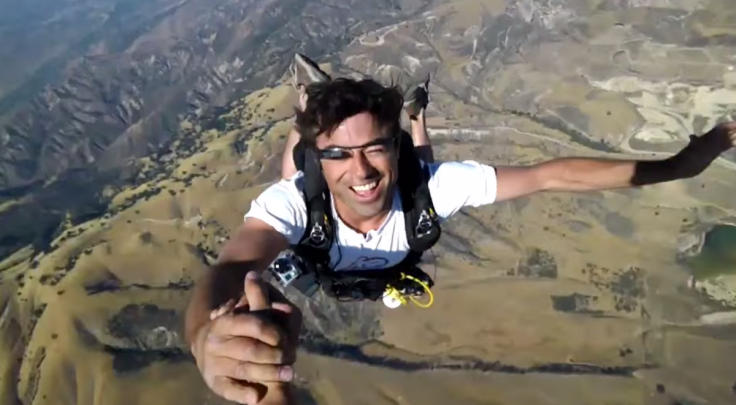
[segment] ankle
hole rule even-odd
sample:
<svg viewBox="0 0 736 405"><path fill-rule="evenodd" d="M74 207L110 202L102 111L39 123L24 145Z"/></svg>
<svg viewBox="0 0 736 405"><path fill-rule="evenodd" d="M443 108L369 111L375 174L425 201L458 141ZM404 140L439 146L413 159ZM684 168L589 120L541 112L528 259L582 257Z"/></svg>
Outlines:
<svg viewBox="0 0 736 405"><path fill-rule="evenodd" d="M425 109L421 109L415 116L412 116L410 123L413 128L416 127L424 127L425 123Z"/></svg>

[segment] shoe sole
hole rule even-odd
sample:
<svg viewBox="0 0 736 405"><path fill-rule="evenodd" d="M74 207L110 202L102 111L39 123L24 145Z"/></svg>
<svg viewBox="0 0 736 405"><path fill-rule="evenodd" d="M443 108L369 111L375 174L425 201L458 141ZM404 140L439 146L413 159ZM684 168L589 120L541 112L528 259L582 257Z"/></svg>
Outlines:
<svg viewBox="0 0 736 405"><path fill-rule="evenodd" d="M313 61L307 57L297 52L294 59L294 63L291 70L293 75L294 87L298 90L301 86L305 86L312 83L321 82L331 80L330 76L319 68L319 66ZM308 80L302 81L299 76L300 71L303 72Z"/></svg>
<svg viewBox="0 0 736 405"><path fill-rule="evenodd" d="M417 103L418 96L420 92L424 92L424 96L426 94L427 106L430 101L430 98L428 88L430 79L429 74L426 79L423 83L417 85L413 89L409 94L404 103L404 109L411 110L417 107L413 104ZM422 108L426 109L426 105L425 105L415 109L419 110ZM411 116L411 112L407 111L409 112Z"/></svg>

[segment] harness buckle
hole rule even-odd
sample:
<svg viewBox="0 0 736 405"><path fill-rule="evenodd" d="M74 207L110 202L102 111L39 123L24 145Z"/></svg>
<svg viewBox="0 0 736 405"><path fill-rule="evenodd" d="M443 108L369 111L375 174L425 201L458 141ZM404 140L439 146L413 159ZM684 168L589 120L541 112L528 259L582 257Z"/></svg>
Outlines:
<svg viewBox="0 0 736 405"><path fill-rule="evenodd" d="M323 243L326 239L326 235L323 228L320 224L315 224L312 228L310 235L310 238L314 243L319 244Z"/></svg>
<svg viewBox="0 0 736 405"><path fill-rule="evenodd" d="M425 209L420 214L418 222L415 228L415 234L420 237L428 235L431 232L433 223L432 219Z"/></svg>

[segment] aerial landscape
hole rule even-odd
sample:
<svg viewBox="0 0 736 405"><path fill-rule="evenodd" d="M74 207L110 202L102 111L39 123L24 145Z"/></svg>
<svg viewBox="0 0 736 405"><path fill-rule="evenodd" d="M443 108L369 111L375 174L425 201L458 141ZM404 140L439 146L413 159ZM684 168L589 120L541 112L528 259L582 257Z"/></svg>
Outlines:
<svg viewBox="0 0 736 405"><path fill-rule="evenodd" d="M429 132L438 160L474 160L493 165L525 165L561 156L603 156L619 159L666 157L686 146L689 134L702 134L721 121L736 120L736 6L729 0L37 0L0 3L0 66L0 405L226 404L204 384L183 337L183 313L195 280L204 273L260 192L278 180L283 147L298 100L289 69L296 52L310 56L335 77L366 77L409 85L430 76ZM336 303L320 296L311 302L289 292L305 315L295 377L303 405L442 405L446 404L541 405L726 405L736 401L736 154L732 149L696 178L642 188L588 193L546 193L462 211L444 226L442 239L426 256L425 270L435 278L433 306L389 309L379 303Z"/></svg>

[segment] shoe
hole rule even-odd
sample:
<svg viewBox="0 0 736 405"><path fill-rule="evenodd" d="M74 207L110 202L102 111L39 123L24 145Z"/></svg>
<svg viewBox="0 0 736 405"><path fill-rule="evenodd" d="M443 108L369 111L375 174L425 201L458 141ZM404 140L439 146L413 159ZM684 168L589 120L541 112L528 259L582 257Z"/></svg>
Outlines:
<svg viewBox="0 0 736 405"><path fill-rule="evenodd" d="M415 87L405 95L404 108L411 120L416 120L421 111L426 109L429 102L429 92L428 88L430 79L429 74L425 81Z"/></svg>
<svg viewBox="0 0 736 405"><path fill-rule="evenodd" d="M331 80L330 76L319 68L318 64L302 54L297 53L295 56L294 61L290 69L292 74L293 86L297 91L302 92L309 84Z"/></svg>

